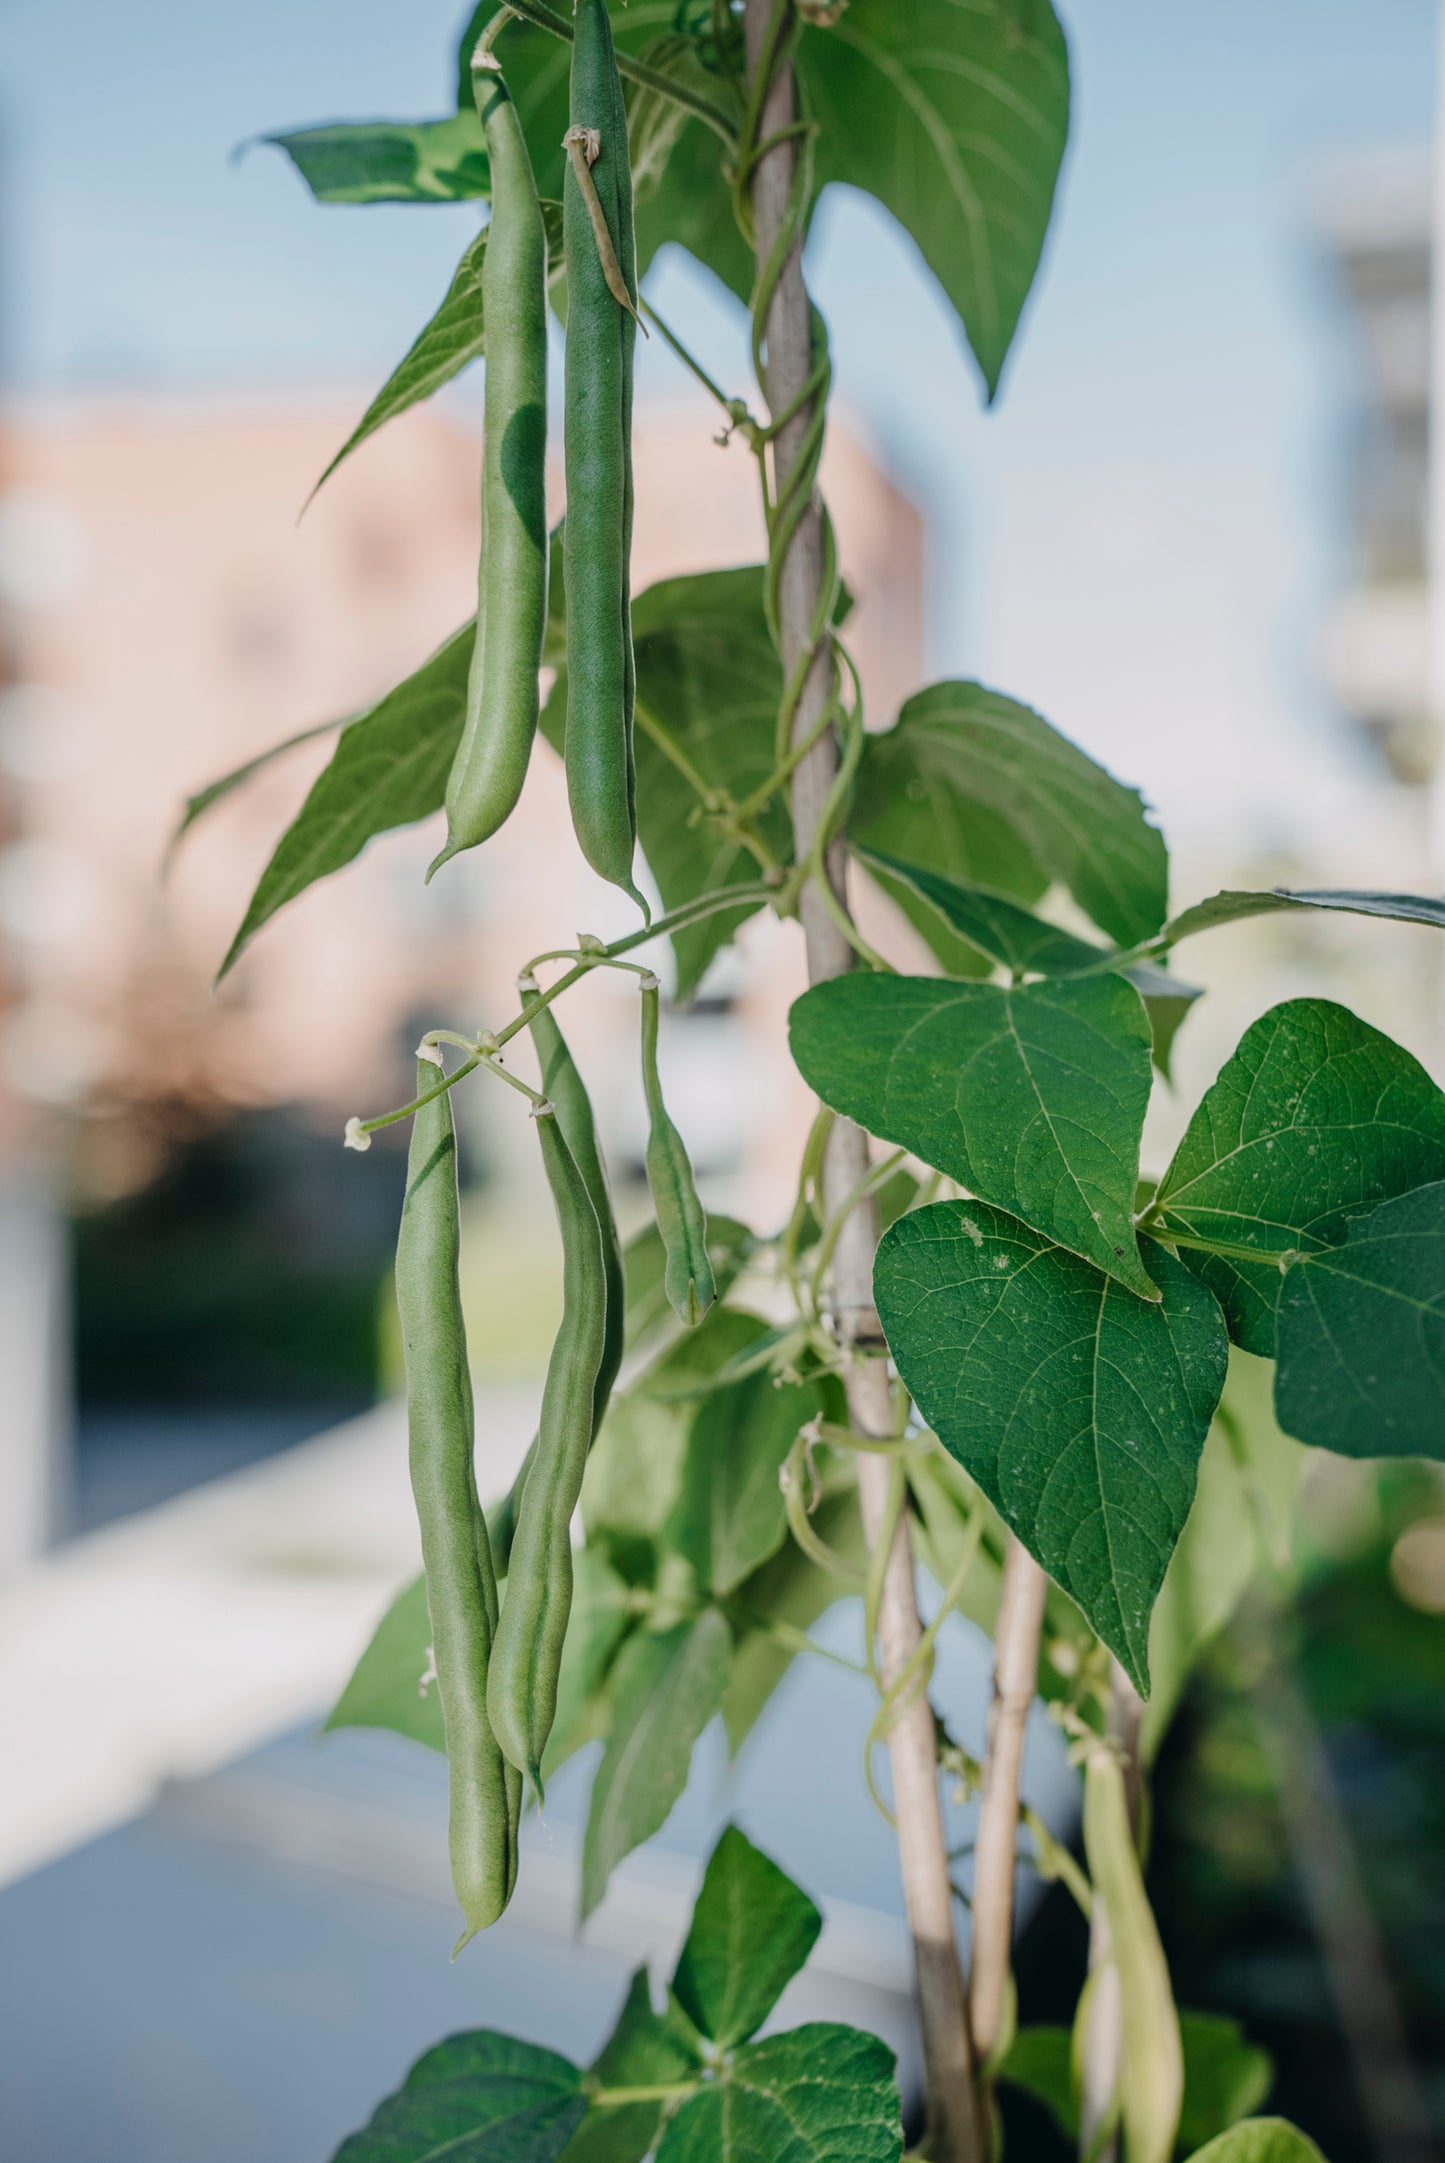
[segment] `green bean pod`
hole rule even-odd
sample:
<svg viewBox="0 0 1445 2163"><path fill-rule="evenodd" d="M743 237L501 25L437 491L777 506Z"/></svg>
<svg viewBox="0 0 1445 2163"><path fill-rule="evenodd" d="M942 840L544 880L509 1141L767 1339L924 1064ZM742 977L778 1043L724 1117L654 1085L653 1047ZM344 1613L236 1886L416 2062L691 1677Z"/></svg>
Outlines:
<svg viewBox="0 0 1445 2163"><path fill-rule="evenodd" d="M1118 2102L1126 2152L1131 2163L1168 2163L1174 2152L1183 2098L1184 2072L1180 2027L1166 1959L1142 1879L1121 1766L1113 1752L1100 1746L1086 1759L1084 1791L1084 1842L1096 1901L1101 1903L1107 1920L1112 1962L1117 1971L1122 2029Z"/></svg>
<svg viewBox="0 0 1445 2163"><path fill-rule="evenodd" d="M585 130L583 147L570 153L564 179L563 222L568 295L565 384L567 703L565 762L573 825L589 864L647 908L633 881L636 825L633 731L635 684L630 598L633 491L631 447L632 381L637 296L631 179L625 114L606 0L576 0L570 81L569 143ZM619 276L631 306L624 306L608 281ZM594 219L596 209L605 225L607 263Z"/></svg>
<svg viewBox="0 0 1445 2163"><path fill-rule="evenodd" d="M529 1012L529 1027L538 1053L543 1093L555 1106L561 1131L574 1158L596 1212L602 1239L607 1308L604 1353L597 1380L594 1410L594 1435L601 1424L623 1357L626 1290L622 1248L612 1205L609 1181L599 1145L589 1095L550 1006L540 1006ZM523 982L524 1005L531 1008L527 993L536 986Z"/></svg>
<svg viewBox="0 0 1445 2163"><path fill-rule="evenodd" d="M497 1582L475 1478L473 1402L459 1287L460 1228L456 1146L450 1094L444 1092L415 1113L396 1261L396 1288L406 1366L410 1475L421 1532L438 1691L443 1713L450 1782L449 1845L453 1882L467 1924L455 1950L502 1915L516 1883L520 1782L500 1750L487 1713L487 1672L498 1620ZM436 1066L419 1062L418 1096L436 1084Z"/></svg>
<svg viewBox="0 0 1445 2163"><path fill-rule="evenodd" d="M664 1286L669 1302L684 1324L692 1327L701 1320L716 1299L716 1284L707 1245L705 1216L683 1139L666 1108L662 1093L657 1058L660 998L657 978L644 979L642 991L642 1070L650 1123L646 1155L646 1170L666 1259Z"/></svg>
<svg viewBox="0 0 1445 2163"><path fill-rule="evenodd" d="M555 1111L549 1105L535 1119L563 1241L563 1317L548 1363L538 1434L520 1498L504 1601L488 1674L487 1707L493 1731L510 1764L529 1776L540 1804L543 1794L541 1762L555 1716L559 1673L571 1602L573 1578L570 1533L592 1437L597 1383L606 1344L607 1303L602 1234L593 1203Z"/></svg>
<svg viewBox="0 0 1445 2163"><path fill-rule="evenodd" d="M517 109L494 62L473 68L473 83L490 161L493 205L481 278L486 341L481 547L477 615L462 734L446 786L447 842L429 870L490 837L512 813L523 787L539 718L539 668L546 625L548 550L545 491L547 335L547 241L533 172Z"/></svg>

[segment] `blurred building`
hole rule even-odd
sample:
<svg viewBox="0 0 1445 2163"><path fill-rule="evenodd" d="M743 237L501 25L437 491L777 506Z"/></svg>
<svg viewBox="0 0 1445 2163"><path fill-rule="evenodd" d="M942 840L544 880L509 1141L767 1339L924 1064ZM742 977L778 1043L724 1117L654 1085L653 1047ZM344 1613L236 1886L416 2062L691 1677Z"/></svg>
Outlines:
<svg viewBox="0 0 1445 2163"><path fill-rule="evenodd" d="M210 984L268 855L332 748L329 734L296 748L218 805L165 869L169 844L187 795L293 734L363 709L414 669L475 605L477 439L465 411L415 410L363 445L297 520L313 481L355 422L356 401L339 395L302 402L109 398L13 405L4 419L0 494L0 1260L10 1381L1 1494L14 1564L65 1524L66 1212L74 1219L80 1382L126 1403L277 1397L315 1402L314 1427L367 1399L375 1366L377 1290L394 1224L399 1153L379 1149L364 1167L337 1146L343 1119L408 1097L415 1035L428 1024L470 1028L513 1012L518 964L586 929L614 936L634 921L625 903L591 874L572 842L559 761L541 743L519 813L493 842L424 884L440 821L377 841L342 877L320 882L270 924L213 997ZM798 942L786 928L760 923L664 1040L671 1092L714 1200L768 1218L785 1206L772 1192L809 1109L775 1024L798 984ZM832 431L825 476L857 605L849 632L875 712L885 716L920 677L922 537L919 515L845 426ZM654 411L639 437L636 582L758 558L763 544L751 457L717 447L711 407ZM473 1169L517 1193L489 1222L521 1243L499 1270L478 1241L479 1359L498 1349L527 1372L542 1346L506 1318L552 1260L526 1225L537 1170L514 1122L483 1088L465 1102ZM608 980L569 1001L569 1021L624 1181L643 1155L633 999ZM756 1030L773 1063L738 1086L740 1035ZM151 1194L185 1223L157 1231ZM242 1188L261 1197L267 1219L257 1233Z"/></svg>
<svg viewBox="0 0 1445 2163"><path fill-rule="evenodd" d="M1330 170L1317 191L1314 216L1347 313L1356 389L1346 484L1348 585L1325 631L1325 654L1329 684L1345 711L1374 740L1393 774L1408 785L1424 786L1435 769L1437 732L1432 711L1428 548L1430 477L1432 166L1428 151L1354 158Z"/></svg>
<svg viewBox="0 0 1445 2163"><path fill-rule="evenodd" d="M418 665L473 605L477 532L476 442L461 425L428 409L405 416L360 450L296 523L309 486L355 418L341 398L302 406L120 402L26 408L10 413L0 523L0 578L10 602L11 654L0 725L10 819L0 876L1 964L12 987L0 1072L0 1135L11 1130L18 1102L80 1103L109 1095L210 1089L233 1103L298 1101L335 1114L395 1079L396 1032L420 1009L506 995L519 957L605 912L610 901L571 848L552 848L560 806L555 763L544 750L516 820L484 856L465 857L427 888L419 877L437 842L431 830L381 843L346 878L316 889L266 932L213 1004L206 990L269 850L331 748L326 738L270 769L212 814L162 885L166 845L187 793L296 731L360 710ZM750 458L715 447L711 409L652 417L639 445L636 582L758 557L762 544ZM921 662L919 517L852 436L836 429L826 479L859 603L850 634L872 698L882 711L915 682Z"/></svg>

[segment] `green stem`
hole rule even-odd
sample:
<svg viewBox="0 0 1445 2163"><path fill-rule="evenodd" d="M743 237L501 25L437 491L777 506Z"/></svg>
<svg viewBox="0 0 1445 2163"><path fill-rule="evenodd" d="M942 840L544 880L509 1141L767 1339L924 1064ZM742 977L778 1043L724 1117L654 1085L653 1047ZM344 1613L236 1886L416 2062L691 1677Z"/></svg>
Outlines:
<svg viewBox="0 0 1445 2163"><path fill-rule="evenodd" d="M1135 1225L1139 1234L1162 1244L1178 1246L1235 1261L1281 1267L1281 1273L1292 1261L1300 1258L1299 1249L1263 1250L1236 1243L1211 1240L1201 1236L1182 1233L1165 1223L1147 1221L1147 1217Z"/></svg>
<svg viewBox="0 0 1445 2163"><path fill-rule="evenodd" d="M666 727L641 701L635 702L635 720L696 794L706 816L713 820L724 833L734 838L751 853L764 871L778 871L782 868L767 845L749 823L740 819L731 801L708 783Z"/></svg>
<svg viewBox="0 0 1445 2163"><path fill-rule="evenodd" d="M694 2095L699 2084L694 2081L690 2082L613 2088L601 2087L591 2090L591 2101L594 2107L615 2108L643 2103L676 2101Z"/></svg>
<svg viewBox="0 0 1445 2163"><path fill-rule="evenodd" d="M643 312L657 328L668 345L727 415L735 427L761 430L760 426L748 412L743 400L729 398L652 305L644 299L641 304Z"/></svg>

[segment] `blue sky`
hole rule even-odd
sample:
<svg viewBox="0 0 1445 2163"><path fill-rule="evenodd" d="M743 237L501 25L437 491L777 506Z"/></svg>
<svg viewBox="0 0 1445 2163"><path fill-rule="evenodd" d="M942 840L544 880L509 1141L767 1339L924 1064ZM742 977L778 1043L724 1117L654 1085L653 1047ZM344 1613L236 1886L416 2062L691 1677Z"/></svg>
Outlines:
<svg viewBox="0 0 1445 2163"><path fill-rule="evenodd" d="M1361 148L1426 142L1433 120L1435 17L1424 0L1092 0L1065 8L1075 75L1075 129L1046 261L997 408L985 414L955 326L905 239L864 199L842 195L821 214L809 271L832 322L840 401L860 419L931 517L930 664L981 675L1026 698L1148 789L1171 819L1216 821L1234 805L1269 840L1304 750L1315 748L1326 821L1334 738L1314 676L1315 625L1338 566L1350 351L1302 206L1320 161ZM469 208L320 209L274 151L229 163L231 146L262 129L329 118L436 112L446 106L458 0L251 0L245 9L143 0L124 10L92 0L0 0L0 168L7 200L3 355L9 380L24 388L275 388L339 382L365 389L391 365L437 300L475 219ZM746 379L741 315L676 258L659 264L656 300L731 382ZM643 387L664 396L682 388L654 339Z"/></svg>

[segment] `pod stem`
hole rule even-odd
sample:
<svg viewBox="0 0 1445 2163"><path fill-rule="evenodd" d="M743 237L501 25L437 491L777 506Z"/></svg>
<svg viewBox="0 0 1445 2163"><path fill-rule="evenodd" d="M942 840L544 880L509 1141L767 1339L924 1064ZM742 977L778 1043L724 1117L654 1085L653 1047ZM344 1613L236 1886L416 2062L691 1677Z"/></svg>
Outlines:
<svg viewBox="0 0 1445 2163"><path fill-rule="evenodd" d="M568 129L563 140L592 228L605 281L614 298L639 324L645 336L649 334L639 315L616 255L603 207L590 171L601 152L601 134L596 128L575 126Z"/></svg>

